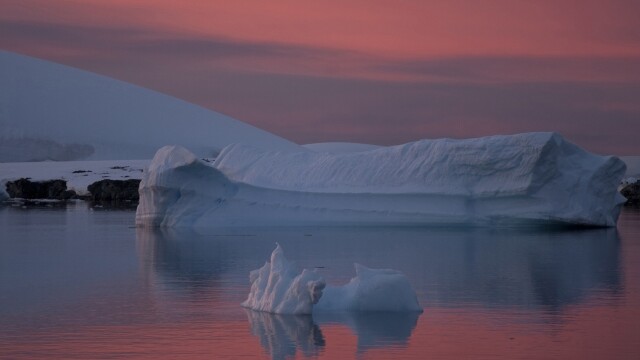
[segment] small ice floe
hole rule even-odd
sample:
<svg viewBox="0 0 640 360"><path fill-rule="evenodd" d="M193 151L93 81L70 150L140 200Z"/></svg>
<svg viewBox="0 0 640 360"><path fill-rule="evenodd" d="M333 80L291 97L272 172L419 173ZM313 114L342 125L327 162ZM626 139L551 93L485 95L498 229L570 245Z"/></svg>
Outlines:
<svg viewBox="0 0 640 360"><path fill-rule="evenodd" d="M250 272L251 289L247 299L241 306L254 310L280 314L309 314L320 312L422 312L415 293L405 275L398 271L389 269L370 269L355 263L356 275L348 284L340 286L327 286L325 280L317 271L305 269L299 273L285 257L282 247L278 245L271 255L270 262L266 262L264 266Z"/></svg>

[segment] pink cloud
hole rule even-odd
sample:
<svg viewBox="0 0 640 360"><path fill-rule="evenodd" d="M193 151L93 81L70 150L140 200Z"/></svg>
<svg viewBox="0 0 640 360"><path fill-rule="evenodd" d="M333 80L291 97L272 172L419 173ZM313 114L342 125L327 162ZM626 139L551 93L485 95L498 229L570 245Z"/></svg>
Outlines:
<svg viewBox="0 0 640 360"><path fill-rule="evenodd" d="M384 1L272 2L257 1L229 2L192 1L162 2L148 0L78 1L6 1L0 0L0 48L68 64L159 90L230 115L299 142L340 140L390 144L426 137L446 136L464 137L525 131L560 131L582 145L599 152L640 153L637 141L627 134L640 132L635 104L640 93L640 28L636 27L639 4L631 1L539 1L530 3L509 1L435 1L431 2L397 1L391 6Z"/></svg>

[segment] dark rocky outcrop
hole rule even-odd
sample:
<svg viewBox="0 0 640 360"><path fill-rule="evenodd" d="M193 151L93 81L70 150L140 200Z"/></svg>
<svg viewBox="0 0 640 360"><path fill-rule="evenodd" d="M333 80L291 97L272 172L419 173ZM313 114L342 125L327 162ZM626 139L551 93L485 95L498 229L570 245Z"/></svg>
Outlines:
<svg viewBox="0 0 640 360"><path fill-rule="evenodd" d="M621 189L620 193L628 200L624 205L633 206L640 206L640 181L632 184L627 185Z"/></svg>
<svg viewBox="0 0 640 360"><path fill-rule="evenodd" d="M140 179L118 180L105 179L93 183L87 188L91 195L89 200L95 203L115 203L124 202L137 204L139 200L139 195L138 190Z"/></svg>
<svg viewBox="0 0 640 360"><path fill-rule="evenodd" d="M67 190L66 180L31 181L25 177L14 181L8 181L6 184L6 191L11 198L34 199L44 199L65 200L76 197L76 193L71 190Z"/></svg>

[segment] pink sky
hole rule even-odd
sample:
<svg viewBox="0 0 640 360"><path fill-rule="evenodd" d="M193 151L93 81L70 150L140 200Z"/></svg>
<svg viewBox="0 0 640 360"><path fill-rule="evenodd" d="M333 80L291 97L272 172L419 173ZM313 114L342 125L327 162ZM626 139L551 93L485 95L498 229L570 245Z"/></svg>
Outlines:
<svg viewBox="0 0 640 360"><path fill-rule="evenodd" d="M145 86L227 114L300 143L337 140L389 144L434 137L466 137L530 131L558 131L576 143L596 152L640 155L640 64L640 3L632 0L602 1L585 0L541 1L333 1L259 1L57 0L0 0L0 49L48 59Z"/></svg>

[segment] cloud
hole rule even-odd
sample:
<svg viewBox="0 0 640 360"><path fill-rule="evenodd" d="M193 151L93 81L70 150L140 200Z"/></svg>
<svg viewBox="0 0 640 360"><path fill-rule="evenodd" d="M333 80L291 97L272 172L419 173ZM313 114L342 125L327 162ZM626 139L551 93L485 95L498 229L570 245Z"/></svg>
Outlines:
<svg viewBox="0 0 640 360"><path fill-rule="evenodd" d="M640 56L458 56L398 59L338 49L270 42L242 41L218 36L204 35L195 36L168 31L151 30L146 28L93 26L7 20L0 22L0 32L4 34L0 42L1 47L56 59L56 50L61 61L69 61L101 58L124 62L142 58L150 62L172 65L197 66L206 71L213 67L258 72L336 77L345 77L408 82L514 83L523 82L620 82L631 83L640 82Z"/></svg>
<svg viewBox="0 0 640 360"><path fill-rule="evenodd" d="M640 131L640 109L637 104L640 93L640 59L630 56L454 56L435 58L395 58L338 49L264 41L239 40L209 35L194 36L174 31L122 26L117 27L62 24L22 20L1 20L0 25L0 47L61 62L152 88L227 114L301 143L328 141L351 141L385 144L394 144L422 138L449 137L468 137L529 131L558 131L580 145L601 153L640 154L636 136Z"/></svg>
<svg viewBox="0 0 640 360"><path fill-rule="evenodd" d="M121 61L136 57L153 57L153 61L166 62L214 63L221 65L234 65L239 60L245 59L243 63L247 69L265 68L262 63L294 62L298 64L311 62L315 60L344 59L357 56L357 53L341 50L268 42L240 41L218 36L201 36L187 35L176 32L133 27L114 27L61 24L43 22L2 20L0 24L0 32L3 36L0 40L0 47L31 53L41 53L49 58L56 58L56 50L67 60L71 60L75 57L80 58L102 56L109 58L120 57ZM273 71L278 71L275 65Z"/></svg>
<svg viewBox="0 0 640 360"><path fill-rule="evenodd" d="M640 111L636 99L640 98L640 84L582 83L571 82L486 84L482 83L410 83L344 78L335 78L274 74L257 74L214 72L196 79L177 77L169 80L173 89L178 89L193 101L228 114L302 143L329 141L351 141L389 145L425 138L451 137L460 138L534 131L558 131L580 145L596 152L614 154L638 154L637 135L640 131Z"/></svg>
<svg viewBox="0 0 640 360"><path fill-rule="evenodd" d="M630 56L561 56L462 56L430 59L413 59L382 63L375 68L379 71L396 74L401 78L419 81L479 82L564 82L568 81L583 82L640 82L640 57Z"/></svg>
<svg viewBox="0 0 640 360"><path fill-rule="evenodd" d="M14 45L23 44L32 46L43 45L80 48L101 48L105 49L113 46L119 43L125 44L143 36L147 33L144 30L133 27L108 27L60 24L34 21L2 20L0 23L0 31L3 35L1 43Z"/></svg>

